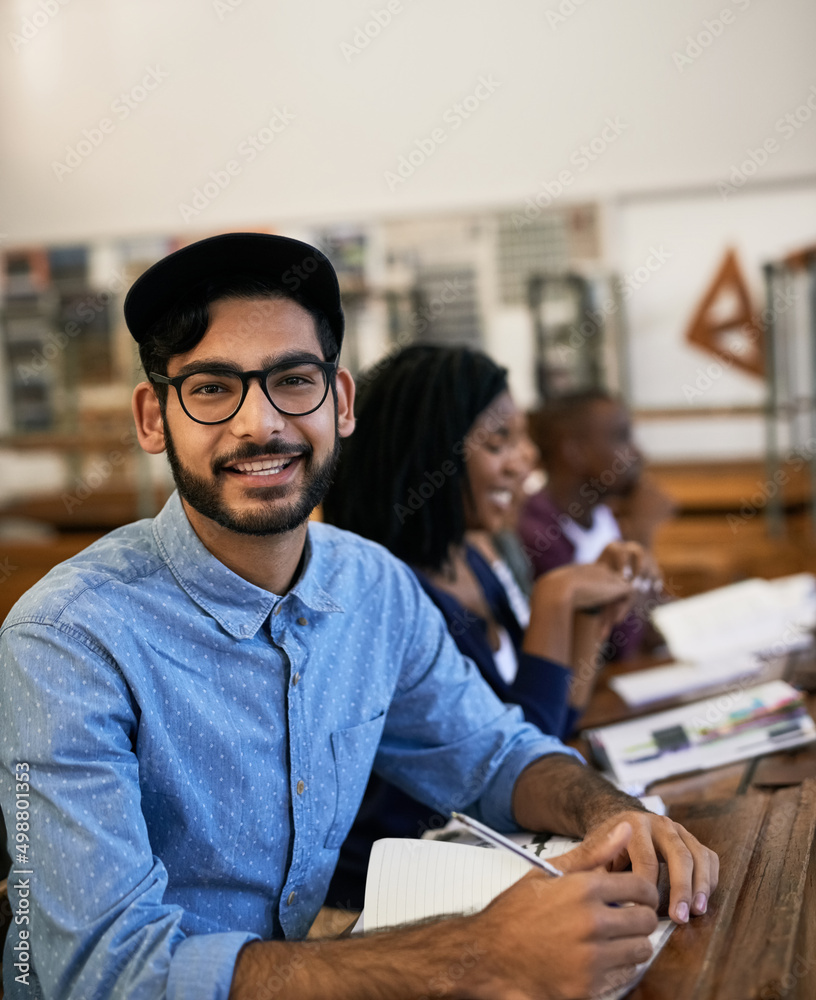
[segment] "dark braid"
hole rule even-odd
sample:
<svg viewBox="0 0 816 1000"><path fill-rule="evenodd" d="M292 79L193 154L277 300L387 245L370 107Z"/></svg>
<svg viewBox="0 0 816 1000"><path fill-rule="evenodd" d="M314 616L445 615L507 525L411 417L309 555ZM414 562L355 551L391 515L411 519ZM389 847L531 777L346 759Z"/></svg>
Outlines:
<svg viewBox="0 0 816 1000"><path fill-rule="evenodd" d="M464 347L444 347L421 344L410 346L361 376L356 408L357 427L353 435L344 441L335 484L323 504L326 520L383 544L398 557L423 569L440 570L448 558L450 547L462 542L465 530L464 491L470 490L465 467L465 438L479 415L507 388L507 373L485 355Z"/></svg>

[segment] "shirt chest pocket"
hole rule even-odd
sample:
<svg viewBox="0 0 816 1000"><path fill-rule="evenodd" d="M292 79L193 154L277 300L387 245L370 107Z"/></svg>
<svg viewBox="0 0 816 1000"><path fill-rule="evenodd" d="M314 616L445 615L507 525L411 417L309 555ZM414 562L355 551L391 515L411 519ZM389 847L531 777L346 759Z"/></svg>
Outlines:
<svg viewBox="0 0 816 1000"><path fill-rule="evenodd" d="M333 732L331 736L331 742L336 784L336 805L334 817L325 840L325 848L338 849L345 839L357 813L370 775L372 764L378 748L385 722L384 710L373 719L349 728Z"/></svg>

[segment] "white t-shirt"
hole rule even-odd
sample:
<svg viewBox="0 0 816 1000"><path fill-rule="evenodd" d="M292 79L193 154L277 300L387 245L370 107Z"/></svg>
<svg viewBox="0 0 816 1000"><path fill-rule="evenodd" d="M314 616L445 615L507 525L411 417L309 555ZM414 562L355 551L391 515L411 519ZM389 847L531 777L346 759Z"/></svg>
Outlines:
<svg viewBox="0 0 816 1000"><path fill-rule="evenodd" d="M514 681L518 672L518 658L511 637L505 628L497 626L500 645L498 650L494 651L493 656L496 669L499 675L506 684L511 685Z"/></svg>
<svg viewBox="0 0 816 1000"><path fill-rule="evenodd" d="M592 509L592 523L589 528L584 528L572 519L564 518L562 522L563 533L575 547L574 562L580 564L587 564L595 561L609 543L621 539L620 529L612 512L608 506L601 504Z"/></svg>

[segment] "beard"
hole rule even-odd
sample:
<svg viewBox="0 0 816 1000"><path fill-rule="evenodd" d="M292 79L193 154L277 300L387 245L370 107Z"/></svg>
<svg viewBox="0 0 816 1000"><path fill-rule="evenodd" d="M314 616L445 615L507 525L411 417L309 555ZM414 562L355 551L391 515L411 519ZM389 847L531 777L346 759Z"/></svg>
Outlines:
<svg viewBox="0 0 816 1000"><path fill-rule="evenodd" d="M283 442L271 442L264 446L248 443L228 456L212 460L211 478L203 477L184 467L180 460L166 421L164 427L166 451L175 484L180 496L196 511L225 528L239 534L261 536L284 533L294 530L306 521L315 507L322 502L331 484L340 454L340 440L336 433L332 451L323 462L316 463L312 447L290 445ZM221 495L218 477L224 467L232 463L275 454L302 455L304 484L288 503L280 503L292 487L286 486L255 487L246 491L247 498L269 502L258 509L246 511L235 511L226 504Z"/></svg>

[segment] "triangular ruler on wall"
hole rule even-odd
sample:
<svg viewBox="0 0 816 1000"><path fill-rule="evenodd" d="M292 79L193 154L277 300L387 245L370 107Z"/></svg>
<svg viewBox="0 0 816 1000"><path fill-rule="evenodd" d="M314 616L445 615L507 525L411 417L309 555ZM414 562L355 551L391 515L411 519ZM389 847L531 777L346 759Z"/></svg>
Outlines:
<svg viewBox="0 0 816 1000"><path fill-rule="evenodd" d="M764 331L753 307L747 287L734 250L729 248L713 280L700 303L686 332L686 340L746 372L762 377L765 373Z"/></svg>

